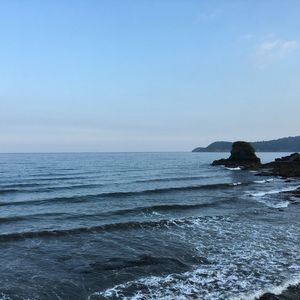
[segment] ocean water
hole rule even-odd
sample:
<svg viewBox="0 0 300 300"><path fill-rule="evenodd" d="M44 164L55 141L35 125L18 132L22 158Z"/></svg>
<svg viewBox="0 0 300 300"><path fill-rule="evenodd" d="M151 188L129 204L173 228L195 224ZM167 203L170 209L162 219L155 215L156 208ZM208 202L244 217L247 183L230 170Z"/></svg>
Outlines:
<svg viewBox="0 0 300 300"><path fill-rule="evenodd" d="M300 182L295 180L287 182L279 178L257 177L253 172L209 166L212 160L226 156L226 154L208 153L84 153L80 154L0 154L0 299L202 299L206 300L225 299L253 299L266 290L278 292L290 283L300 282L300 205L278 192L291 190L300 186ZM281 154L267 153L258 155L265 161L270 161Z"/></svg>

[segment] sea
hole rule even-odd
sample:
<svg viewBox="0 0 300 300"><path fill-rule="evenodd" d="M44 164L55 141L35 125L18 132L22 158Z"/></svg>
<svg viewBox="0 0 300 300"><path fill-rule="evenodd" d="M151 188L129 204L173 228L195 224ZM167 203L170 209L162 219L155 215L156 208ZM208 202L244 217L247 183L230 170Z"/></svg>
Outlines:
<svg viewBox="0 0 300 300"><path fill-rule="evenodd" d="M229 156L224 153L44 153L40 154L0 154L0 299L89 299L158 299L249 300L261 296L264 292L281 293L288 285L300 283L300 207L298 199L281 192L294 190L300 186L300 181L258 176L254 172L209 165L213 160ZM258 153L264 163L286 153Z"/></svg>

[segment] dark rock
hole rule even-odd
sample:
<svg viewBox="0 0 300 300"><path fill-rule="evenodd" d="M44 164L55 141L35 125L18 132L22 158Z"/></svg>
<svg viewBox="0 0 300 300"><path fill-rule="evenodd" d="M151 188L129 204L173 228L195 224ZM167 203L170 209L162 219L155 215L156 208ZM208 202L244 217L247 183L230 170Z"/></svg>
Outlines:
<svg viewBox="0 0 300 300"><path fill-rule="evenodd" d="M265 171L262 171L258 173L255 174L255 176L273 176L274 174L271 170L267 171L263 170Z"/></svg>
<svg viewBox="0 0 300 300"><path fill-rule="evenodd" d="M223 165L227 167L240 167L244 169L258 169L261 165L260 159L256 156L254 148L252 147L250 143L245 142L241 141L239 141L232 144L231 154L229 158L228 159L224 159L216 160L211 164L214 165Z"/></svg>
<svg viewBox="0 0 300 300"><path fill-rule="evenodd" d="M260 159L256 156L255 151L251 144L246 142L239 141L232 144L231 154L229 158L225 159L215 160L211 165L221 165L232 168L241 167L242 169L259 170L258 176L279 176L285 178L296 177L300 177L300 153L294 153L288 156L282 157L276 159L272 162L262 165Z"/></svg>
<svg viewBox="0 0 300 300"><path fill-rule="evenodd" d="M272 173L272 175L280 176L285 178L292 177L300 177L300 154L298 153L293 153L291 155L275 159L275 161L265 164L261 167L264 169L268 169L268 171Z"/></svg>
<svg viewBox="0 0 300 300"><path fill-rule="evenodd" d="M260 163L260 159L256 156L254 148L252 147L250 143L245 142L241 141L237 141L239 142L235 142L232 146L231 155L229 159L229 160L234 161L240 162L241 161L245 161L249 162Z"/></svg>
<svg viewBox="0 0 300 300"><path fill-rule="evenodd" d="M258 300L279 300L280 298L275 295L271 293L265 293L265 294L261 296Z"/></svg>
<svg viewBox="0 0 300 300"><path fill-rule="evenodd" d="M300 284L298 284L296 285L290 286L279 295L276 295L272 293L266 293L256 300L296 300L299 300L300 298Z"/></svg>
<svg viewBox="0 0 300 300"><path fill-rule="evenodd" d="M275 159L275 162L300 162L300 154L298 153L294 153L288 156L283 157Z"/></svg>
<svg viewBox="0 0 300 300"><path fill-rule="evenodd" d="M298 188L298 189L290 191L285 191L281 193L284 194L288 196L299 197L300 197L300 188Z"/></svg>

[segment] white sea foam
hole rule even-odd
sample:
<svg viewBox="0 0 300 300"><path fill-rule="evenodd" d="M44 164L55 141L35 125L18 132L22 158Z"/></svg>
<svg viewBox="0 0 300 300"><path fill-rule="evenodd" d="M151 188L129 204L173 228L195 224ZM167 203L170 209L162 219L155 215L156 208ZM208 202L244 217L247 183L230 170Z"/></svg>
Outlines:
<svg viewBox="0 0 300 300"><path fill-rule="evenodd" d="M268 206L274 208L287 208L289 206L290 202L288 201L281 201L277 203L264 203Z"/></svg>
<svg viewBox="0 0 300 300"><path fill-rule="evenodd" d="M267 195L278 194L282 192L287 192L296 190L300 187L299 186L295 187L295 186L293 187L288 187L280 189L271 190L267 191L262 191L251 193L249 193L249 196L254 197L262 197Z"/></svg>
<svg viewBox="0 0 300 300"><path fill-rule="evenodd" d="M168 232L185 242L191 244L192 248L197 250L198 255L207 257L208 262L196 267L189 271L181 273L174 273L161 276L149 276L132 280L92 294L89 299L109 299L140 300L144 299L151 300L170 300L177 299L181 300L196 299L206 300L221 299L252 300L264 291L259 289L264 286L269 292L278 293L294 282L290 281L284 285L280 285L287 277L286 268L282 270L282 266L289 265L290 257L282 254L278 239L284 237L285 246L293 252L293 261L297 262L300 258L300 254L297 248L297 235L298 229L291 226L287 231L285 226L277 226L275 231L254 223L241 224L230 218L215 218L188 218L173 220L175 226ZM211 237L215 240L215 244L204 245ZM291 269L291 276L299 274L298 269ZM199 239L199 232L208 239ZM185 234L178 230L184 228ZM267 249L264 244L268 245Z"/></svg>
<svg viewBox="0 0 300 300"><path fill-rule="evenodd" d="M256 183L261 184L266 183L266 180L258 180L253 182Z"/></svg>
<svg viewBox="0 0 300 300"><path fill-rule="evenodd" d="M267 285L266 288L249 293L240 293L237 291L254 288L250 281L241 279L237 275L229 273L228 270L209 270L205 268L198 268L194 270L180 274L171 274L164 276L151 276L117 285L111 288L101 292L95 292L87 298L91 300L99 298L113 299L120 298L124 300L141 300L145 299L152 300L170 300L177 299L181 300L196 299L203 299L207 300L216 299L247 300L255 300L266 292L270 292L276 294L281 294L288 286L300 283L300 278L295 278L291 280L287 281L283 284L278 286ZM132 295L126 295L126 290L139 289ZM203 292L209 285L212 289L204 293ZM227 293L228 297L223 298ZM259 284L256 281L256 286Z"/></svg>
<svg viewBox="0 0 300 300"><path fill-rule="evenodd" d="M256 201L265 205L268 207L273 208L287 208L289 206L290 202L285 200L284 201L279 199L272 199L261 197L255 197L255 199Z"/></svg>
<svg viewBox="0 0 300 300"><path fill-rule="evenodd" d="M259 180L254 181L254 183L262 184L267 183L274 181L274 179L270 178L271 179Z"/></svg>
<svg viewBox="0 0 300 300"><path fill-rule="evenodd" d="M248 196L255 198L256 201L265 205L272 208L285 208L289 206L290 202L290 201L279 199L281 198L276 197L270 198L272 197L267 197L265 196L275 195L283 192L287 192L296 190L300 187L296 186L298 187L293 186L295 187L287 187L280 189L276 189L267 191L251 192L246 192Z"/></svg>
<svg viewBox="0 0 300 300"><path fill-rule="evenodd" d="M234 186L242 185L242 182L235 182L237 183L232 183L233 187Z"/></svg>
<svg viewBox="0 0 300 300"><path fill-rule="evenodd" d="M10 300L12 299L8 296L2 293L1 292L0 299L1 300Z"/></svg>
<svg viewBox="0 0 300 300"><path fill-rule="evenodd" d="M300 277L298 276L284 282L280 285L276 286L270 285L253 293L242 295L232 299L233 300L253 300L257 299L266 293L271 293L277 295L279 295L284 291L290 286L298 285L300 282Z"/></svg>
<svg viewBox="0 0 300 300"><path fill-rule="evenodd" d="M155 211L154 212L153 210L152 215L157 216L166 216L163 214L159 213Z"/></svg>
<svg viewBox="0 0 300 300"><path fill-rule="evenodd" d="M232 167L234 168L229 167L225 167L225 169L234 171L241 170L241 168L239 167Z"/></svg>

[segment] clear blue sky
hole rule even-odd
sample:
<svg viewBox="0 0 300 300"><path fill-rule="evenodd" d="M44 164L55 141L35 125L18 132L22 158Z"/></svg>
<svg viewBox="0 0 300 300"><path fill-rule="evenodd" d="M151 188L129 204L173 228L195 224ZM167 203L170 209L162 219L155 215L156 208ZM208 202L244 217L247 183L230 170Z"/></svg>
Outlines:
<svg viewBox="0 0 300 300"><path fill-rule="evenodd" d="M35 0L1 0L0 8L0 152L55 151L149 151L190 150L197 146L203 146L215 140L259 140L300 134L300 1L264 0L251 1L145 0L80 0Z"/></svg>

